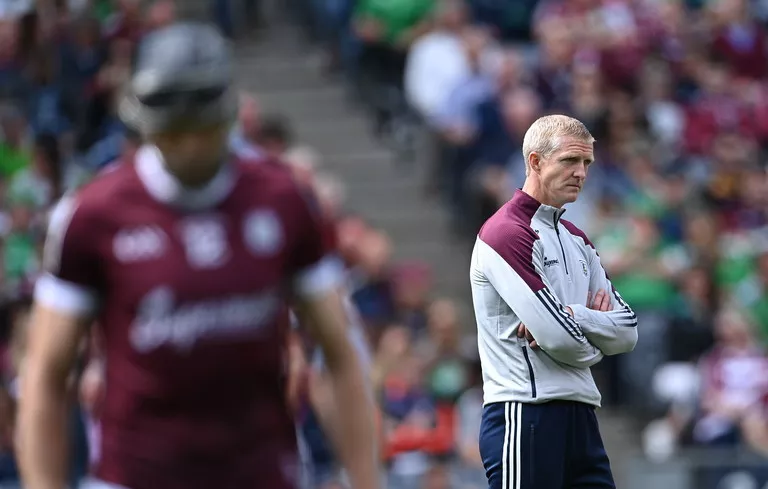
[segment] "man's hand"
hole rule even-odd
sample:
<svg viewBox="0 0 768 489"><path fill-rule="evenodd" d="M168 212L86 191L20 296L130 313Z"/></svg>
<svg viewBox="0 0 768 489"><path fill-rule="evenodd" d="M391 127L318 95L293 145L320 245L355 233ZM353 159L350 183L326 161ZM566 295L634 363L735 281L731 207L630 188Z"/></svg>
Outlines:
<svg viewBox="0 0 768 489"><path fill-rule="evenodd" d="M594 297L594 301L592 301L592 293L590 290L588 293L587 302L586 304L588 308L599 311L604 312L612 310L611 297L605 290L599 289ZM573 315L572 311L568 308L570 314Z"/></svg>
<svg viewBox="0 0 768 489"><path fill-rule="evenodd" d="M535 339L532 335L527 329L525 325L521 323L518 328L517 335L520 339L524 337L529 341L529 346L532 348L537 348L538 346Z"/></svg>

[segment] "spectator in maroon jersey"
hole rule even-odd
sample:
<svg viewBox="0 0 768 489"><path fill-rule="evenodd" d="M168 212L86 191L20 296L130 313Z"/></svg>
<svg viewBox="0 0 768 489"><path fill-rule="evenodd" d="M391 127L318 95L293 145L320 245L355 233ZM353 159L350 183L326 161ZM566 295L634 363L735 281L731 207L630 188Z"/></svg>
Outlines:
<svg viewBox="0 0 768 489"><path fill-rule="evenodd" d="M133 48L144 33L145 29L140 0L116 0L117 10L107 22L105 29L105 35L108 41L119 40L117 39L128 41Z"/></svg>
<svg viewBox="0 0 768 489"><path fill-rule="evenodd" d="M768 358L757 342L751 322L747 316L735 309L725 309L718 314L715 321L717 341L715 346L702 360L700 368L701 382L701 404L702 414L694 426L693 436L695 442L708 445L725 444L735 444L740 437L739 424L746 414L757 406L768 394Z"/></svg>
<svg viewBox="0 0 768 489"><path fill-rule="evenodd" d="M697 74L697 80L701 87L700 93L688 109L683 137L686 151L695 154L705 154L710 151L712 142L719 133L729 131L743 131L747 134L751 133L752 117L738 98L734 97L733 84L733 77L729 67L723 59L714 57L702 66Z"/></svg>
<svg viewBox="0 0 768 489"><path fill-rule="evenodd" d="M735 76L753 79L764 79L768 74L768 51L765 38L766 34L763 28L752 16L750 12L750 6L747 0L716 0L710 4L716 25L715 38L712 44L712 50L728 63Z"/></svg>

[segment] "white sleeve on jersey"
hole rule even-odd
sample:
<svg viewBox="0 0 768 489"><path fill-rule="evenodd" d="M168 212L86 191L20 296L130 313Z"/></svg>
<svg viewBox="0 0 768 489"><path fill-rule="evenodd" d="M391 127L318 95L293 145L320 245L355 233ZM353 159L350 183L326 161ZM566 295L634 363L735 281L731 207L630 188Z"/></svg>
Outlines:
<svg viewBox="0 0 768 489"><path fill-rule="evenodd" d="M339 258L334 256L326 256L316 263L306 268L299 273L294 282L296 293L302 297L309 298L320 296L341 286L344 280L344 269L343 264Z"/></svg>
<svg viewBox="0 0 768 489"><path fill-rule="evenodd" d="M35 284L34 295L34 299L36 303L65 314L82 315L93 314L96 310L98 305L98 301L96 293L77 284L64 280L53 275L46 273L39 277Z"/></svg>
<svg viewBox="0 0 768 489"><path fill-rule="evenodd" d="M95 258L80 246L82 242L88 242L90 237L79 235L83 231L73 230L71 225L78 211L78 204L74 196L68 194L58 202L50 213L43 259L45 273L36 280L34 295L35 302L63 313L78 315L92 314L98 307L98 296L95 290L82 280L76 282L72 277L95 262Z"/></svg>

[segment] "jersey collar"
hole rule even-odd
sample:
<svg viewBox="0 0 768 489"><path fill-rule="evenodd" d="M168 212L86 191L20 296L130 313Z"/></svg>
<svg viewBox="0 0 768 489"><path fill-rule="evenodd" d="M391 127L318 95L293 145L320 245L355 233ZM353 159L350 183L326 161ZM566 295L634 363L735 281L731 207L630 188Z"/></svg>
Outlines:
<svg viewBox="0 0 768 489"><path fill-rule="evenodd" d="M135 160L136 171L142 183L150 195L157 201L190 210L199 210L216 206L229 196L234 188L236 181L236 173L232 165L224 165L215 177L204 187L197 189L186 188L165 168L163 158L159 150L154 145L144 145L138 150Z"/></svg>
<svg viewBox="0 0 768 489"><path fill-rule="evenodd" d="M565 210L564 208L558 208L542 204L537 200L520 189L517 189L512 199L512 204L516 207L522 209L523 212L532 219L538 220L546 225L553 227L557 225Z"/></svg>

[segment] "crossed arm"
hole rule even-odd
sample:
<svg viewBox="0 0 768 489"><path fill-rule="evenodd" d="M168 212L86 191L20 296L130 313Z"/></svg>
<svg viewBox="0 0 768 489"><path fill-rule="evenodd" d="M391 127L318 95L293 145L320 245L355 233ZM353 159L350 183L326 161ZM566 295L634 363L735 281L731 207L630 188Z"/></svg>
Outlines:
<svg viewBox="0 0 768 489"><path fill-rule="evenodd" d="M628 335L620 336L610 332L601 332L598 328L584 334L590 342L599 348L604 355L612 355L631 351L634 345L631 341L631 332L627 331ZM590 290L586 303L586 307L592 310L602 312L608 312L612 310L613 306L610 293L600 288L594 296ZM525 337L529 342L531 348L537 348L538 344L530 331L526 328L525 324L521 323L517 331L517 337L521 338ZM566 306L566 310L573 318L574 312L570 306ZM625 346L628 350L624 351Z"/></svg>
<svg viewBox="0 0 768 489"><path fill-rule="evenodd" d="M594 293L591 308L581 304L564 304L551 292L552 288L543 270L543 257L535 248L532 254L523 253L524 247L514 245L502 251L505 257L479 239L475 251L476 264L496 291L517 316L521 324L516 333L520 336L526 336L551 357L557 361L577 368L586 368L598 363L604 355L612 355L632 350L637 340L636 316L612 286L596 256L590 263L592 274L590 288Z"/></svg>

